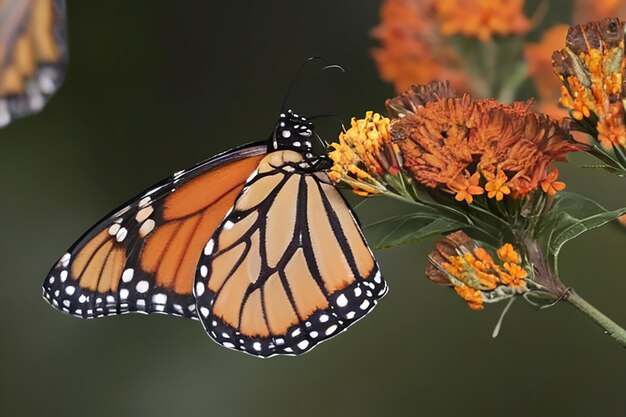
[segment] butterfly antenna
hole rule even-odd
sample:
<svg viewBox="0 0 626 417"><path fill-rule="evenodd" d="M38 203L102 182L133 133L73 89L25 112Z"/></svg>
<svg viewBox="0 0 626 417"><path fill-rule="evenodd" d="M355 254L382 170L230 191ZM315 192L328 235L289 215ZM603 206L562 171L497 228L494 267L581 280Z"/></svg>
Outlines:
<svg viewBox="0 0 626 417"><path fill-rule="evenodd" d="M328 147L329 145L329 143L320 137L318 133L317 135L317 132L313 131L314 134L322 145L325 147Z"/></svg>
<svg viewBox="0 0 626 417"><path fill-rule="evenodd" d="M320 56L313 56L306 59L301 65L289 86L289 88L281 105L281 112L284 112L286 109L286 104L291 97L294 92L304 70L311 62L316 61L320 61L325 64L318 73L312 76L303 83L305 85L312 81L316 77L321 73L327 70L331 70L336 69L344 73L346 72L344 68L337 64L331 64L324 58Z"/></svg>
<svg viewBox="0 0 626 417"><path fill-rule="evenodd" d="M303 85L307 85L323 73L324 71L331 70L335 69L341 71L342 75L346 73L346 70L341 66L337 64L330 64L321 68L320 71L313 75L304 82L303 81Z"/></svg>
<svg viewBox="0 0 626 417"><path fill-rule="evenodd" d="M304 70L311 62L319 60L328 65L329 65L328 61L324 58L319 56L313 56L306 59L300 66L290 84L286 95L285 96L281 105L281 112L285 112L285 106L288 100L291 96L296 85L301 75Z"/></svg>
<svg viewBox="0 0 626 417"><path fill-rule="evenodd" d="M345 125L344 121L338 115L334 114L320 114L322 115L317 115L309 117L308 120L310 121L321 118L331 118L335 119L339 122L341 126L342 132L346 133ZM316 137L318 138L323 145L327 147L330 144L324 140L315 132L314 132Z"/></svg>

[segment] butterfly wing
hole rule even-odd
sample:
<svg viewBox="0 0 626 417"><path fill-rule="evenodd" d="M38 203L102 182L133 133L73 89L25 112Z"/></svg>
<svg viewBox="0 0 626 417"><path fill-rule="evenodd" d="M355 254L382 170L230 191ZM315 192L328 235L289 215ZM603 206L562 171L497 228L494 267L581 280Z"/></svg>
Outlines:
<svg viewBox="0 0 626 417"><path fill-rule="evenodd" d="M103 219L74 244L52 269L43 284L43 296L56 308L80 318L90 318L136 311L146 313L158 312L196 318L195 305L192 289L198 260L202 249L233 204L237 196L267 150L266 144L257 143L237 148L207 160L188 170L180 172L149 189Z"/></svg>
<svg viewBox="0 0 626 417"><path fill-rule="evenodd" d="M62 83L66 69L68 56L66 43L65 14L65 0L4 0L0 6L0 126L8 124L12 119L25 116L39 111Z"/></svg>
<svg viewBox="0 0 626 417"><path fill-rule="evenodd" d="M270 153L260 163L255 175L246 184L233 209L226 217L204 249L199 261L194 290L200 318L207 333L220 345L262 357L283 354L291 355L304 353L320 342L333 337L367 314L387 291L387 286L348 205L323 172L314 172L297 152L285 150Z"/></svg>

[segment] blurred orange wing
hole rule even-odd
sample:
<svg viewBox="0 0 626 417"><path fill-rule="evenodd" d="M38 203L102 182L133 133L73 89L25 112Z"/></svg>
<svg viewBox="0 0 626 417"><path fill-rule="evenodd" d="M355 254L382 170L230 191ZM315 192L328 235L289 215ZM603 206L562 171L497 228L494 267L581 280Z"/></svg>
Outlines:
<svg viewBox="0 0 626 417"><path fill-rule="evenodd" d="M248 178L256 169L267 148L266 144L252 144L235 149L210 159L188 170L180 172L144 192L105 218L83 236L59 261L46 277L43 285L44 297L56 308L78 317L91 318L128 312L165 313L196 319L194 296L192 290L197 263L203 248L233 204Z"/></svg>
<svg viewBox="0 0 626 417"><path fill-rule="evenodd" d="M3 0L0 5L0 126L8 124L12 119L25 116L40 111L51 95L58 89L64 79L68 58L66 41L65 16L65 0Z"/></svg>

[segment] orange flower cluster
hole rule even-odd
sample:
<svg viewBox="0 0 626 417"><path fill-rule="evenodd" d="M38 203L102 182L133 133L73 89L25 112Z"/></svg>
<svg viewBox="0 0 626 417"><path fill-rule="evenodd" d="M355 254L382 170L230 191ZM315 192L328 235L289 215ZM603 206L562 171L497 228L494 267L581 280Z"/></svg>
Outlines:
<svg viewBox="0 0 626 417"><path fill-rule="evenodd" d="M437 15L440 20L441 31L445 35L461 35L469 37L476 37L484 41L491 39L494 35L503 36L518 34L525 34L531 27L530 21L523 15L524 0L439 0L436 4Z"/></svg>
<svg viewBox="0 0 626 417"><path fill-rule="evenodd" d="M333 162L329 175L330 179L335 182L343 181L350 185L355 193L361 196L368 196L382 193L387 191L384 176L387 174L396 175L400 170L399 151L398 146L390 142L389 127L391 120L369 110L363 119L352 118L351 128L339 136L339 142L329 144L333 150L327 155Z"/></svg>
<svg viewBox="0 0 626 417"><path fill-rule="evenodd" d="M430 263L427 267L425 272L427 277L432 281L451 286L468 303L469 307L475 310L482 310L484 301L495 301L499 297L508 297L526 290L526 280L528 273L522 266L522 258L512 245L507 243L496 251L500 262L496 263L488 252L473 241L462 230L448 235L435 245L435 249L429 256Z"/></svg>
<svg viewBox="0 0 626 417"><path fill-rule="evenodd" d="M615 18L569 27L566 40L566 48L553 52L553 68L563 82L561 104L570 109L572 117L579 121L587 121L596 127L598 140L604 148L609 149L613 146L626 147L626 114L623 100L625 96L623 85L625 78L624 39L625 23Z"/></svg>
<svg viewBox="0 0 626 417"><path fill-rule="evenodd" d="M372 32L372 36L378 40L381 46L371 51L377 64L382 79L389 82L393 82L397 92L402 91L414 83L427 83L434 79L448 79L457 88L463 88L466 83L466 77L459 69L459 60L456 53L440 34L435 15L435 0L385 0L382 5L380 11L380 23Z"/></svg>
<svg viewBox="0 0 626 417"><path fill-rule="evenodd" d="M517 102L510 105L501 104L492 99L472 100L469 96L455 97L449 90L443 90L441 82L427 86L416 87L387 102L387 108L395 109L392 115L398 117L391 122L391 135L393 142L398 142L404 158L404 166L418 182L428 187L441 189L455 195L456 200L472 203L476 195L486 194L487 198L501 201L507 196L515 198L526 195L539 187L550 196L566 186L557 180L558 171L550 169L552 162L563 159L570 152L579 150L579 145L573 142L564 126L547 116L530 111L531 102Z"/></svg>

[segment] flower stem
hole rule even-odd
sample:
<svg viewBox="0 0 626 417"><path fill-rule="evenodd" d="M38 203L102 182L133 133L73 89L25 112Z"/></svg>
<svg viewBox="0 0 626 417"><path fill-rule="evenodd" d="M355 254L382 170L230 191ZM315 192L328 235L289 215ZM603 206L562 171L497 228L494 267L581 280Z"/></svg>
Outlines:
<svg viewBox="0 0 626 417"><path fill-rule="evenodd" d="M624 347L626 347L626 330L617 324L573 291L571 291L566 300L582 312L593 321L601 328L602 328L604 333L610 336Z"/></svg>

